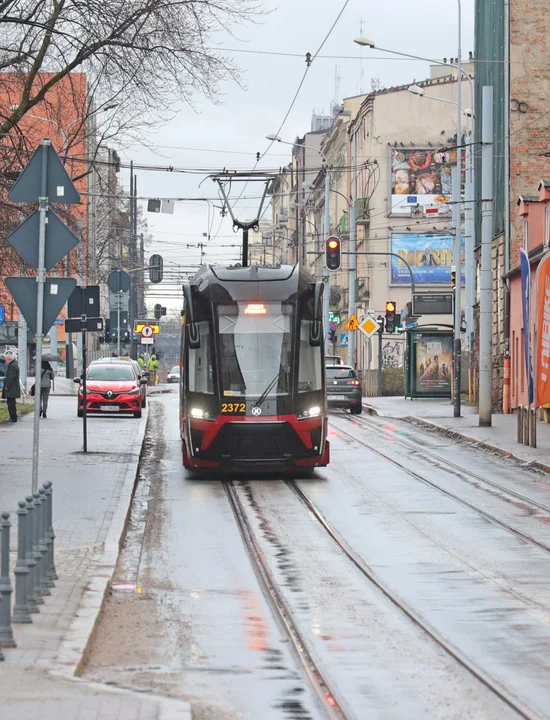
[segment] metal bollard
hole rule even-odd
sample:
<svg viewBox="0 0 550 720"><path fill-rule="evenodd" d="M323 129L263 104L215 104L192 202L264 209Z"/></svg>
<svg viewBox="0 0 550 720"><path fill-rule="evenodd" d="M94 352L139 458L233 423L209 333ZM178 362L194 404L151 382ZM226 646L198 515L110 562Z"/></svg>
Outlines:
<svg viewBox="0 0 550 720"><path fill-rule="evenodd" d="M51 594L47 580L48 566L48 548L46 542L47 514L47 498L45 489L43 487L39 489L39 494L41 499L40 516L39 547L42 557L40 563L41 572L40 573L40 589L43 596L50 596Z"/></svg>
<svg viewBox="0 0 550 720"><path fill-rule="evenodd" d="M523 418L524 421L523 426L523 444L528 446L530 443L530 411L529 407L524 407Z"/></svg>
<svg viewBox="0 0 550 720"><path fill-rule="evenodd" d="M32 619L29 613L28 599L29 569L26 558L27 525L29 518L25 502L21 501L17 512L18 518L18 548L17 561L15 569L15 602L12 621L15 623L31 623Z"/></svg>
<svg viewBox="0 0 550 720"><path fill-rule="evenodd" d="M531 429L530 427L531 433L531 447L536 448L537 446L537 415L536 408L531 408L530 411Z"/></svg>
<svg viewBox="0 0 550 720"><path fill-rule="evenodd" d="M54 581L58 579L56 572L54 558L54 544L55 536L53 526L53 489L51 481L44 482L44 487L46 491L47 501L47 542L49 550L47 580L48 578L49 587L54 587Z"/></svg>
<svg viewBox="0 0 550 720"><path fill-rule="evenodd" d="M3 512L0 517L1 548L0 565L0 644L4 647L16 647L11 625L11 599L12 589L9 572L10 534L11 524L9 518L9 513Z"/></svg>
<svg viewBox="0 0 550 720"><path fill-rule="evenodd" d="M34 522L35 510L33 496L26 496L26 507L28 514L26 526L26 533L25 550L27 565L29 572L27 587L27 602L30 614L38 613L39 611L35 589L36 585L36 561L33 550L34 540Z"/></svg>
<svg viewBox="0 0 550 720"><path fill-rule="evenodd" d="M39 492L33 493L34 516L33 529L33 554L36 561L35 576L35 584L34 588L36 599L38 605L44 604L43 594L41 590L41 577L42 569L41 562L43 558L41 551L40 542L41 514L41 509L42 501Z"/></svg>
<svg viewBox="0 0 550 720"><path fill-rule="evenodd" d="M523 405L518 403L517 412L517 444L523 444Z"/></svg>

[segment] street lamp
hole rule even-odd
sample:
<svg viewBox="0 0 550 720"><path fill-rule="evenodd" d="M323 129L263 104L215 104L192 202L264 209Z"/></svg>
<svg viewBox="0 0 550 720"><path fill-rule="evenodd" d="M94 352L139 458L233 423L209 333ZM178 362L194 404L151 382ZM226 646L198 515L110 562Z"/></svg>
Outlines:
<svg viewBox="0 0 550 720"><path fill-rule="evenodd" d="M315 151L319 153L323 159L325 170L324 209L324 231L325 239L329 237L330 233L330 193L330 173L326 156L319 148L303 144L300 144L301 147ZM323 268L323 280L325 287L324 296L325 312L324 310L325 322L325 351L328 355L330 344L328 338L330 301L330 275L328 269L325 265ZM293 146L296 144L282 140L278 134L272 133L265 136L270 141Z"/></svg>

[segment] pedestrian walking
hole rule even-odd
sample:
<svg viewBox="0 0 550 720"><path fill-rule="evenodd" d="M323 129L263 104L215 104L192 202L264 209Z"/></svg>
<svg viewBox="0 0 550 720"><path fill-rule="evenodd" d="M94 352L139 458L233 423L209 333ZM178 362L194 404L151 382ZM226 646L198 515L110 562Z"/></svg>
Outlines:
<svg viewBox="0 0 550 720"><path fill-rule="evenodd" d="M143 355L144 354L140 355L138 359L138 363L141 369L144 370L146 365L145 360Z"/></svg>
<svg viewBox="0 0 550 720"><path fill-rule="evenodd" d="M47 418L47 412L52 382L54 379L54 372L49 362L43 360L41 364L41 405L40 414L43 418Z"/></svg>
<svg viewBox="0 0 550 720"><path fill-rule="evenodd" d="M159 364L156 358L156 354L152 354L148 362L147 367L148 372L149 371L148 383L151 387L155 385L156 375L158 368Z"/></svg>
<svg viewBox="0 0 550 720"><path fill-rule="evenodd" d="M7 405L10 418L10 422L17 423L17 413L16 400L21 397L20 388L20 374L19 367L12 352L9 351L5 353L6 368L2 393L2 398L7 399Z"/></svg>

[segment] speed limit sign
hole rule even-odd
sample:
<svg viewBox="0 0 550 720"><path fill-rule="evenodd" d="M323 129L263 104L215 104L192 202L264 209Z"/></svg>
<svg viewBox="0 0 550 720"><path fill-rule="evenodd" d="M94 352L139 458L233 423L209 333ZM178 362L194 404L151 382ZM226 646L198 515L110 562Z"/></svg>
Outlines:
<svg viewBox="0 0 550 720"><path fill-rule="evenodd" d="M142 328L141 335L144 338L152 338L154 333L154 331L152 327L148 325L147 325Z"/></svg>

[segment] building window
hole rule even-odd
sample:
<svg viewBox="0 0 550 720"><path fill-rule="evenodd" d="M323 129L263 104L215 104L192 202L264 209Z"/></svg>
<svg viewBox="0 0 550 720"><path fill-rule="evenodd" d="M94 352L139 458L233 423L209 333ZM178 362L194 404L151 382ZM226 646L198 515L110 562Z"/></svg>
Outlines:
<svg viewBox="0 0 550 720"><path fill-rule="evenodd" d="M525 388L525 363L523 359L520 361L518 356L519 364L521 368L521 372L520 377L521 377L520 388L520 392L523 393ZM525 345L524 330L522 327L521 332L521 348L523 349ZM517 349L516 352L517 354Z"/></svg>
<svg viewBox="0 0 550 720"><path fill-rule="evenodd" d="M545 238L544 242L548 247L550 244L550 205L547 205L545 209Z"/></svg>
<svg viewBox="0 0 550 720"><path fill-rule="evenodd" d="M528 250L528 224L529 226L528 219L524 220L523 231L523 238L524 248Z"/></svg>

